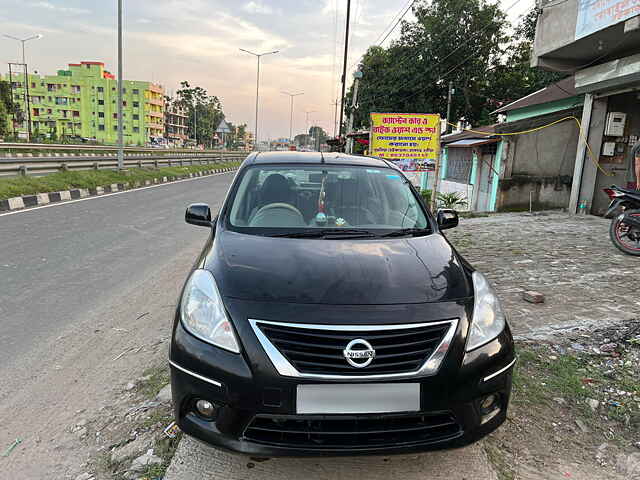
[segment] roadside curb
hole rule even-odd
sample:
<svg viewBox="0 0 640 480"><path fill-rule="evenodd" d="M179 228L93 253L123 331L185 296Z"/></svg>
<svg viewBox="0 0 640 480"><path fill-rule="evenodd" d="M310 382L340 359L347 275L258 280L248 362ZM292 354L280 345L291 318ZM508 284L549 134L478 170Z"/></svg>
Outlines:
<svg viewBox="0 0 640 480"><path fill-rule="evenodd" d="M237 167L233 168L227 168L207 170L178 176L165 176L141 181L113 184L87 189L73 189L55 192L51 192L26 195L0 200L0 212L5 212L45 205L53 203L101 195L135 189L157 184L169 183L185 179L197 177L202 177L229 172L236 171Z"/></svg>

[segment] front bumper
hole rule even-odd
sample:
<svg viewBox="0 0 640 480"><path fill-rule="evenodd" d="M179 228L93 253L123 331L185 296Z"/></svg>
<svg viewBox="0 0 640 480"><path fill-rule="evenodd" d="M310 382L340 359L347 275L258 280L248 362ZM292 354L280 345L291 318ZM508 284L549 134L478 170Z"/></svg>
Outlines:
<svg viewBox="0 0 640 480"><path fill-rule="evenodd" d="M215 348L186 333L178 320L175 325L171 353L171 382L176 421L184 432L208 444L233 452L262 457L289 456L329 456L409 453L464 446L476 441L499 427L505 421L511 392L512 372L515 356L512 337L508 327L498 338L470 353L464 354L464 336L459 332L438 374L433 376L396 381L420 383L420 411L410 413L355 415L296 415L296 391L299 384L346 383L338 381L326 381L285 377L278 374L258 345L249 336L249 330L239 333L244 345L243 355L238 355ZM206 420L195 411L196 399L205 399L219 406L215 420ZM479 403L489 395L495 395L497 408L484 412ZM467 323L464 318L458 328L466 333Z"/></svg>

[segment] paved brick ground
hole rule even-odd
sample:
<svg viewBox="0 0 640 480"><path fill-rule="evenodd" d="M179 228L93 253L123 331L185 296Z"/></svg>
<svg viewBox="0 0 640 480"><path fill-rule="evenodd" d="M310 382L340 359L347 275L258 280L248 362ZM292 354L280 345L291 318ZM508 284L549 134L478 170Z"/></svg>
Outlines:
<svg viewBox="0 0 640 480"><path fill-rule="evenodd" d="M640 315L640 258L623 255L612 246L608 238L608 221L595 217L576 217L555 213L534 214L506 214L474 219L463 219L459 228L450 231L447 236L463 255L477 268L486 273L498 291L510 316L512 329L516 335L530 337L559 334L567 328L595 323L623 321ZM166 480L207 479L351 479L365 476L370 479L401 478L405 480L458 480L474 478L488 480L497 478L480 443L460 450L405 457L346 459L277 459L258 464L247 458L228 454L207 447L185 436L166 475ZM522 290L538 290L546 296L544 304L529 304L522 299Z"/></svg>
<svg viewBox="0 0 640 480"><path fill-rule="evenodd" d="M579 217L556 213L535 214L507 214L475 219L462 219L459 227L448 234L449 239L476 268L486 273L497 290L509 315L512 329L516 335L528 337L543 335L574 326L616 322L640 317L640 258L622 254L611 243L608 236L609 221L594 216ZM535 290L545 294L545 304L531 304L522 299L522 290Z"/></svg>

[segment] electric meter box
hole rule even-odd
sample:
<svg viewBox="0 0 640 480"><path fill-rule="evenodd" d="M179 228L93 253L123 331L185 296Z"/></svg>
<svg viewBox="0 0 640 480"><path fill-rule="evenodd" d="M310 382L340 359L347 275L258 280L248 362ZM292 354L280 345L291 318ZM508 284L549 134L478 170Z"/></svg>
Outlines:
<svg viewBox="0 0 640 480"><path fill-rule="evenodd" d="M621 137L624 136L624 132L627 114L620 112L610 112L607 116L606 126L604 134L607 136Z"/></svg>
<svg viewBox="0 0 640 480"><path fill-rule="evenodd" d="M607 142L603 143L602 151L602 155L605 156L613 156L615 152L615 146L616 146L615 142Z"/></svg>

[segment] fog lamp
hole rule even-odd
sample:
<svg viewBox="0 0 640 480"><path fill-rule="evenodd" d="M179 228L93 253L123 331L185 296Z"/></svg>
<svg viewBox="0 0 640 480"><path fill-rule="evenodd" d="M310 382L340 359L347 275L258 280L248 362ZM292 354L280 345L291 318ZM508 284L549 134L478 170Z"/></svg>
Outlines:
<svg viewBox="0 0 640 480"><path fill-rule="evenodd" d="M198 413L202 416L208 418L212 418L216 415L217 408L214 404L204 399L200 399L196 401L195 407Z"/></svg>
<svg viewBox="0 0 640 480"><path fill-rule="evenodd" d="M489 395L483 399L482 400L480 404L481 409L483 413L486 413L490 411L496 406L497 400L497 396L494 394L490 395Z"/></svg>

